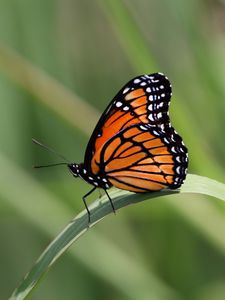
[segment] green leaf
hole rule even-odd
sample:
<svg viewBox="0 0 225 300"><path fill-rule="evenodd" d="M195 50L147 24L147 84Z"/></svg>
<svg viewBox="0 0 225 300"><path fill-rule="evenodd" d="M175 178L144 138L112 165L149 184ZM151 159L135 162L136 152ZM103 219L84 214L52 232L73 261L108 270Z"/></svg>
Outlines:
<svg viewBox="0 0 225 300"><path fill-rule="evenodd" d="M26 276L18 288L13 293L10 299L24 299L33 289L41 278L61 255L67 250L69 246L88 230L88 219L86 211L83 211L77 215L53 241L41 255L31 270ZM141 202L145 200L156 199L168 195L178 194L181 196L186 193L204 194L210 196L212 196L225 201L225 185L212 179L195 175L188 175L187 179L180 190L165 190L152 193L140 194L136 194L114 189L111 191L110 195L117 210L128 205ZM106 196L105 196L95 201L90 205L91 217L91 222L89 227L92 227L106 216L112 212L111 206Z"/></svg>

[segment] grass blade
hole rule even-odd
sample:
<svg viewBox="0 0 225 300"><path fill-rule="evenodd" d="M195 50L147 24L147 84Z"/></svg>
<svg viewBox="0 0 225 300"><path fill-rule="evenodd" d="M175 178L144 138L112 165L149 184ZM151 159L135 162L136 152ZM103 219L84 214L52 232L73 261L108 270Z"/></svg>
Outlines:
<svg viewBox="0 0 225 300"><path fill-rule="evenodd" d="M24 299L33 289L42 276L45 274L54 263L69 247L75 241L88 230L87 223L88 218L86 211L83 211L77 215L52 242L42 254L34 266L24 279L18 288L13 293L10 299L13 300ZM152 193L140 194L133 194L128 192L117 190L113 190L110 194L113 200L115 207L117 210L128 205L140 202L149 199L154 199L168 195L191 193L202 194L215 197L225 201L225 185L214 180L208 178L195 175L188 175L187 180L180 190L169 190ZM92 227L106 216L112 212L112 209L106 195L100 199L98 199L90 206L91 216L91 222L90 227Z"/></svg>

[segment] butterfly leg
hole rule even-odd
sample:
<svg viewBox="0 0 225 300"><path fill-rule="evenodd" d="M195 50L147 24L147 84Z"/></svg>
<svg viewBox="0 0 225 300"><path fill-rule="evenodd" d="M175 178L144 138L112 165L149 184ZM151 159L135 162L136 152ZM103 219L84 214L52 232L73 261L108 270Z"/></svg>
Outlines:
<svg viewBox="0 0 225 300"><path fill-rule="evenodd" d="M113 203L111 198L108 193L107 190L104 190L110 202L112 209L114 213L115 214L116 214L116 210Z"/></svg>
<svg viewBox="0 0 225 300"><path fill-rule="evenodd" d="M88 216L88 225L89 225L91 220L90 219L91 216L90 211L87 204L86 200L86 196L87 197L97 188L95 187L93 188L86 194L82 197L84 203Z"/></svg>

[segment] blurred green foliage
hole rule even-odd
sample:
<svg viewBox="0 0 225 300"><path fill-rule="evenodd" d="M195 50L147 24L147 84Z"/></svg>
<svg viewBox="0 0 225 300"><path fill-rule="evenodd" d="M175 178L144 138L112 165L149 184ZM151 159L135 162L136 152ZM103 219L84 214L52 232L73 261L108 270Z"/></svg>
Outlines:
<svg viewBox="0 0 225 300"><path fill-rule="evenodd" d="M168 75L173 85L174 94L171 106L172 123L183 137L190 151L190 171L219 180L224 182L225 150L224 130L225 126L225 30L225 0L208 1L130 0L95 0L91 1L65 0L14 1L0 0L0 152L1 171L0 190L0 235L1 239L0 262L0 299L6 299L49 242L72 217L83 208L81 197L90 188L86 183L74 179L64 167L35 171L30 167L35 163L47 163L56 162L57 158L33 146L30 138L35 137L48 144L72 160L82 161L88 137L100 113L125 82L139 74L160 71ZM164 299L220 300L225 298L225 244L224 240L225 218L225 207L216 201L201 196L183 197L182 201L174 196L173 199L162 199L133 206L120 211L115 218L113 214L87 233L56 265L44 279L33 294L31 299Z"/></svg>

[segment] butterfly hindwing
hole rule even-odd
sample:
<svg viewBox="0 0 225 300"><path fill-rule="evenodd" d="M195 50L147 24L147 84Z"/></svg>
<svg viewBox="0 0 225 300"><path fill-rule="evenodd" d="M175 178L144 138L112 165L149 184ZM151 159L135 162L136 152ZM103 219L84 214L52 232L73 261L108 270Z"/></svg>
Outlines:
<svg viewBox="0 0 225 300"><path fill-rule="evenodd" d="M174 188L178 188L183 182L186 176L187 160L186 155L187 151L186 147L182 144L182 140L172 127L168 130L157 129L151 126L139 124L133 125L121 131L106 143L101 152L99 164L103 167L104 172L108 179L114 186L131 191L140 192L144 192L163 189L167 187Z"/></svg>

